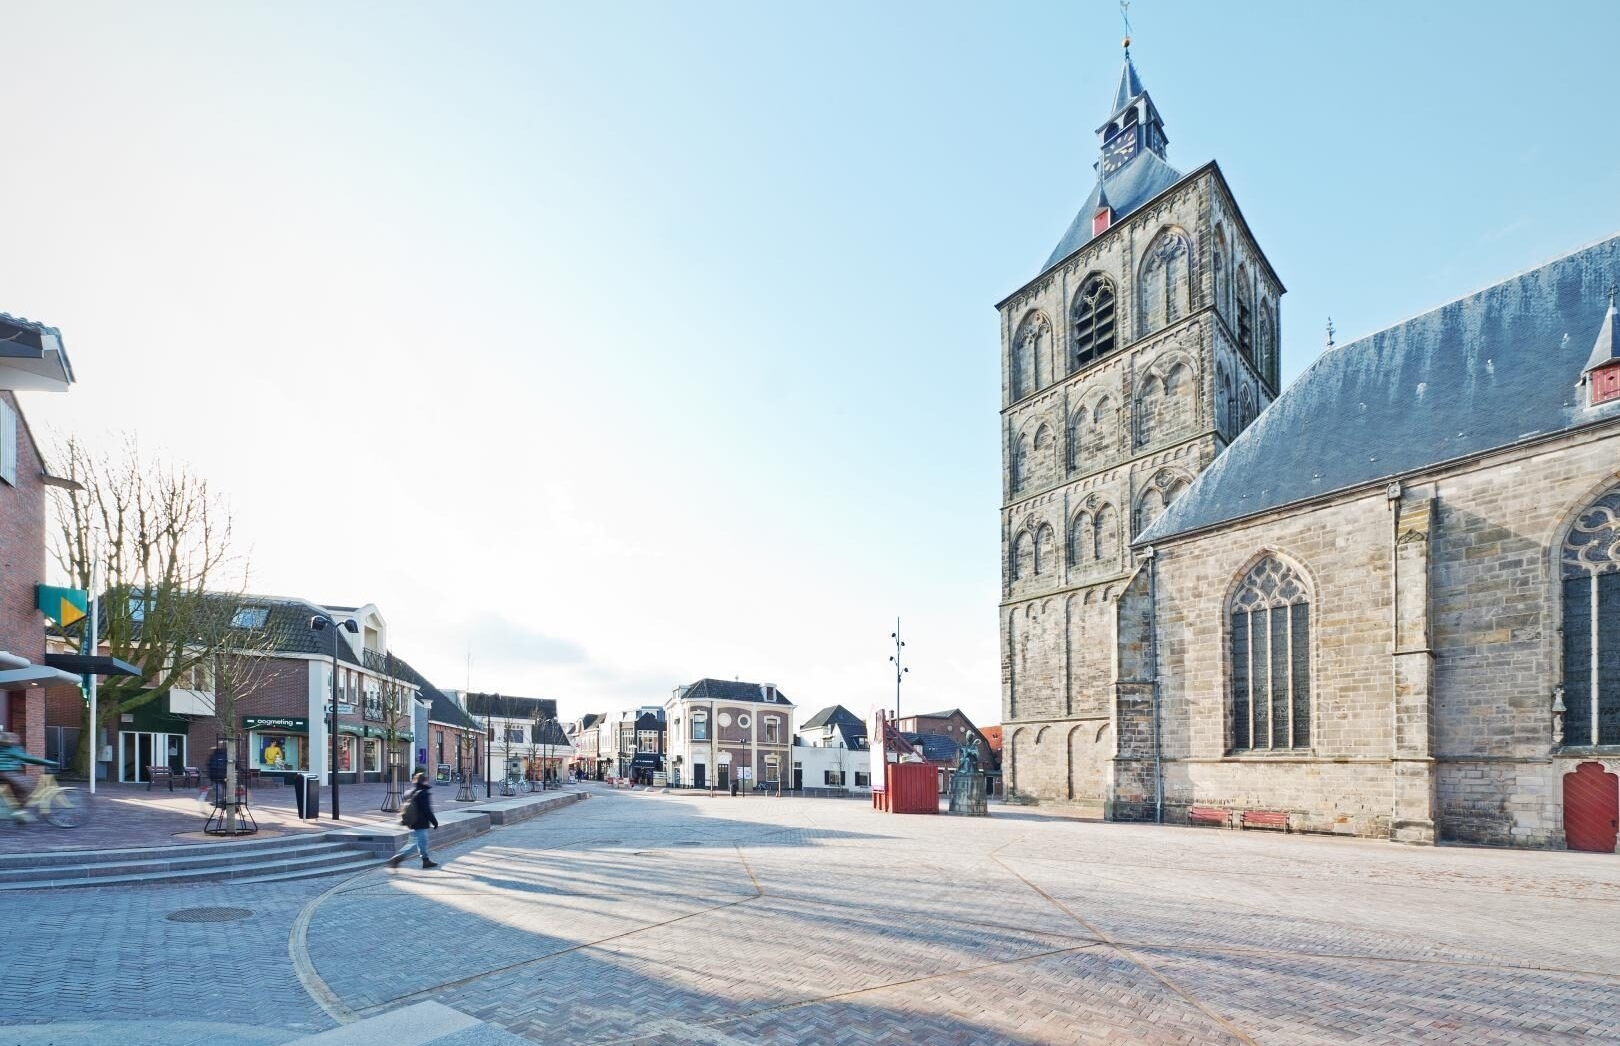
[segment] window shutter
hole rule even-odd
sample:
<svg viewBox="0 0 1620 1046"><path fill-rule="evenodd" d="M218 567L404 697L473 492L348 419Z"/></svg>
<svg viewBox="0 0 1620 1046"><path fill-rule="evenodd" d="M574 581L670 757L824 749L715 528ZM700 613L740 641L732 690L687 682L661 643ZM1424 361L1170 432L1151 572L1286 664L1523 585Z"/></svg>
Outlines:
<svg viewBox="0 0 1620 1046"><path fill-rule="evenodd" d="M17 481L18 449L18 436L17 413L10 403L0 400L0 479L15 487Z"/></svg>

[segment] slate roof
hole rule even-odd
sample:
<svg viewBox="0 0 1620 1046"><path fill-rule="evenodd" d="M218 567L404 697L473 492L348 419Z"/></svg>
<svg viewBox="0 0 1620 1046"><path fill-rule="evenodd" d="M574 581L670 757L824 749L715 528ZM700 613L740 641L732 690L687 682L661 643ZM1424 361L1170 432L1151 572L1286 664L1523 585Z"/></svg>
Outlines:
<svg viewBox="0 0 1620 1046"><path fill-rule="evenodd" d="M705 677L683 689L681 700L711 700L729 702L748 702L781 704L792 707L792 703L780 689L776 690L777 701L767 702L761 690L762 684L721 680Z"/></svg>
<svg viewBox="0 0 1620 1046"><path fill-rule="evenodd" d="M833 722L841 723L852 723L856 725L865 726L860 719L841 705L834 705L823 709L801 724L801 729L811 729L823 727Z"/></svg>
<svg viewBox="0 0 1620 1046"><path fill-rule="evenodd" d="M1184 175L1151 150L1143 148L1119 170L1100 178L1074 219L1040 271L1048 271L1093 239L1093 216L1098 208L1099 199L1105 190L1107 202L1112 210L1112 222L1116 224L1148 202L1183 179Z"/></svg>
<svg viewBox="0 0 1620 1046"><path fill-rule="evenodd" d="M1593 424L1620 420L1620 400L1587 410L1576 386L1606 315L1609 287L1620 275L1620 237L1614 237L1365 338L1326 351L1133 543L1144 544L1332 493L1391 479L1448 462Z"/></svg>
<svg viewBox="0 0 1620 1046"><path fill-rule="evenodd" d="M1125 108L1137 97L1145 91L1127 50L1125 55L1119 83L1117 88L1112 112L1116 113Z"/></svg>
<svg viewBox="0 0 1620 1046"><path fill-rule="evenodd" d="M473 692L463 695L465 709L474 716L491 716L497 718L535 720L556 718L557 704L555 699L534 698L479 692Z"/></svg>
<svg viewBox="0 0 1620 1046"><path fill-rule="evenodd" d="M903 733L903 737L921 750L925 760L931 763L956 762L959 757L960 746L956 740L947 735L932 733Z"/></svg>
<svg viewBox="0 0 1620 1046"><path fill-rule="evenodd" d="M534 744L569 747L573 744L561 723L554 717L543 722L534 739Z"/></svg>
<svg viewBox="0 0 1620 1046"><path fill-rule="evenodd" d="M211 620L218 622L229 620L241 609L264 609L268 612L262 630L268 638L271 649L277 653L296 653L331 657L335 638L334 629L316 631L310 628L311 617L324 613L340 617L335 609L322 607L302 599L245 594L209 593L204 597L220 616ZM338 660L342 663L363 667L360 657L346 641L338 646ZM104 603L99 619L101 632L104 638L110 625ZM125 590L105 594L103 600L134 598Z"/></svg>
<svg viewBox="0 0 1620 1046"><path fill-rule="evenodd" d="M429 721L481 732L483 727L442 692L433 689L431 696L431 706L429 712Z"/></svg>
<svg viewBox="0 0 1620 1046"><path fill-rule="evenodd" d="M1614 328L1616 315L1615 292L1611 285L1609 304L1602 325L1583 373L1596 369L1620 360L1620 342L1616 341Z"/></svg>

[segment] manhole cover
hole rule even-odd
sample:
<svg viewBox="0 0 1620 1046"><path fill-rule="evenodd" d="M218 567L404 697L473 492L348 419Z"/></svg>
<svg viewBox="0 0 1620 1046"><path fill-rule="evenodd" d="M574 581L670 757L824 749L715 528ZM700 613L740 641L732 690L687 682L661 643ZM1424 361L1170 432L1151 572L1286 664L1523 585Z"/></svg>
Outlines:
<svg viewBox="0 0 1620 1046"><path fill-rule="evenodd" d="M200 907L177 910L168 914L165 918L170 921L192 923L226 922L247 919L254 914L253 910L233 907Z"/></svg>
<svg viewBox="0 0 1620 1046"><path fill-rule="evenodd" d="M705 845L700 841L677 841L672 845L684 847L699 847Z"/></svg>

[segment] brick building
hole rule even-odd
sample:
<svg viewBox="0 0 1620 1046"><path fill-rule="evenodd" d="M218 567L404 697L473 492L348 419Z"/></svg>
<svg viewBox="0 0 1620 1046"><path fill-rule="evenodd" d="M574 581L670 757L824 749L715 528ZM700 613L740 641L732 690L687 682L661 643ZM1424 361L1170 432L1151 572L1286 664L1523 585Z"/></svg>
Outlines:
<svg viewBox="0 0 1620 1046"><path fill-rule="evenodd" d="M1608 240L1370 337L1329 349L1260 416L1276 389L1276 282L1246 233L1213 164L1175 180L1143 156L1157 117L1127 58L1114 114L1104 127L1098 189L1042 275L1003 305L1008 489L1002 605L1004 770L1012 793L1090 805L1114 818L1182 820L1191 806L1280 811L1298 828L1427 843L1443 840L1614 851L1620 802L1620 367L1611 289L1620 277L1620 239ZM1061 339L1040 321L1047 309L1067 317ZM1067 377L1040 366L1062 343ZM1101 522L1106 513L1128 522L1129 540ZM1102 401L1112 440L1094 440Z"/></svg>
<svg viewBox="0 0 1620 1046"><path fill-rule="evenodd" d="M45 753L46 687L69 687L77 694L78 678L46 664L46 635L44 618L36 608L35 586L46 581L46 489L51 481L43 457L16 398L17 391L65 391L75 378L56 329L0 313L0 726L20 734L28 751L39 756Z"/></svg>
<svg viewBox="0 0 1620 1046"><path fill-rule="evenodd" d="M417 763L414 704L432 699L432 685L387 648L388 625L376 607L323 607L300 599L223 594L207 597L220 603L221 620L242 631L246 656L226 644L222 657L251 657L256 663L232 714L218 701L213 672L205 662L164 693L122 712L109 744L108 776L117 781L144 782L151 766L166 766L173 772L200 764L217 742L234 732L241 767L281 779L312 772L327 778L331 763L330 710L333 692L333 650L336 643L337 765L340 782L383 781L393 761L406 773ZM76 701L52 700L52 724L67 728L80 725L82 708ZM311 620L320 614L341 622L354 619L356 630L311 627Z"/></svg>
<svg viewBox="0 0 1620 1046"><path fill-rule="evenodd" d="M746 683L707 678L677 688L664 706L667 721L670 783L677 786L729 788L732 781L769 787L787 784L791 765L794 704L773 684Z"/></svg>

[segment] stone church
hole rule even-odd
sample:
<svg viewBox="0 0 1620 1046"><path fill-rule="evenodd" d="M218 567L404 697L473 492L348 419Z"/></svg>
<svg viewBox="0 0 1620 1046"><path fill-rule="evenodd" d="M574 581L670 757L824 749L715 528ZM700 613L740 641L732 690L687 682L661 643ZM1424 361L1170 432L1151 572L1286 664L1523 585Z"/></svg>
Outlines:
<svg viewBox="0 0 1620 1046"><path fill-rule="evenodd" d="M1279 388L1278 302L1284 288L1252 237L1216 163L1182 174L1167 162L1164 126L1127 53L1111 112L1101 128L1096 186L1039 274L1002 304L1004 489L1001 627L1005 775L1011 795L1084 805L1113 819L1240 822L1246 811L1283 817L1290 828L1429 842L1441 839L1614 851L1620 803L1620 365L1611 288L1620 277L1620 238L1604 242L1355 343L1331 347L1285 392Z"/></svg>

